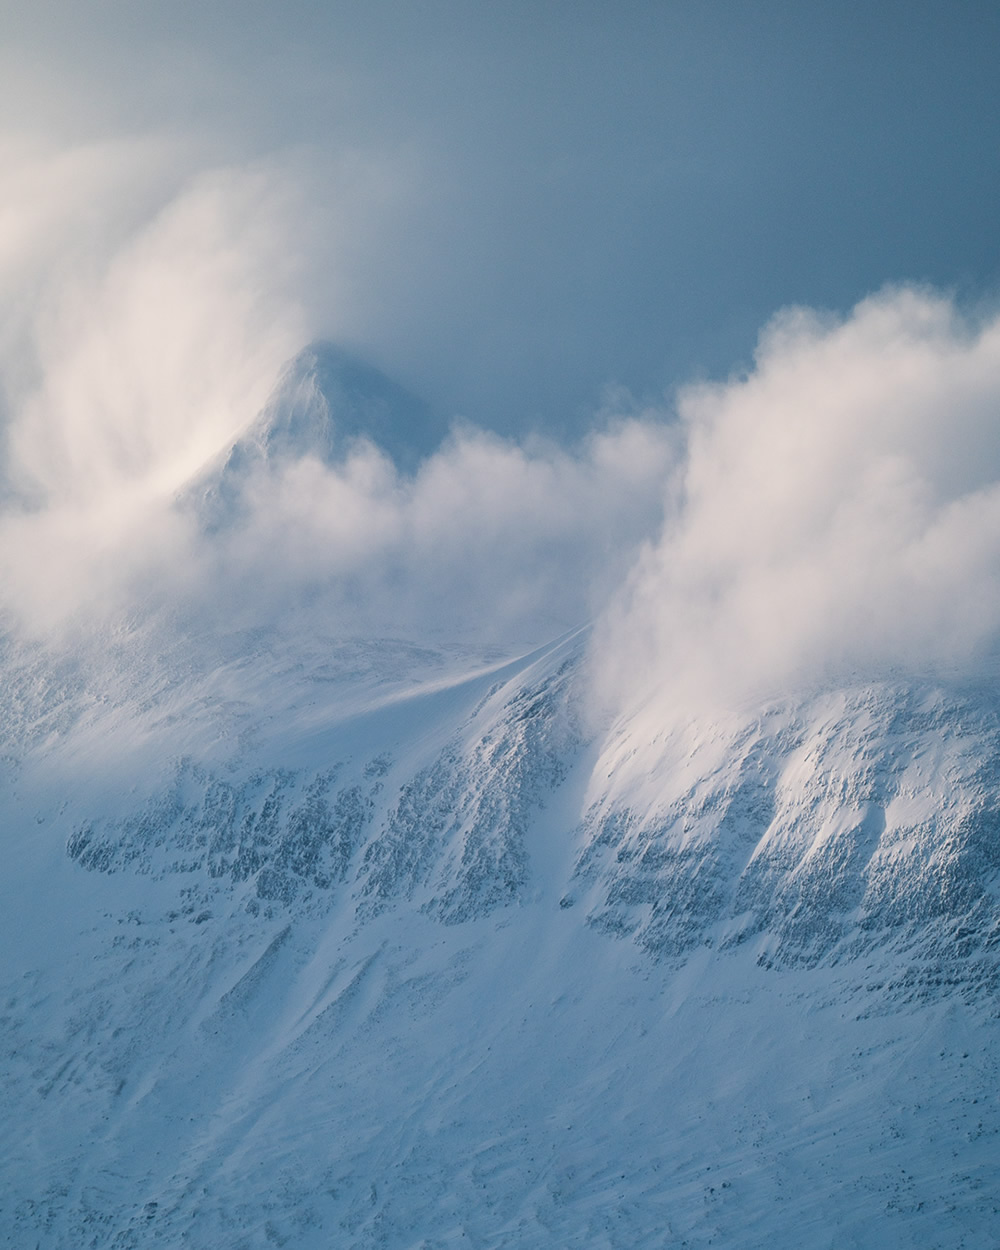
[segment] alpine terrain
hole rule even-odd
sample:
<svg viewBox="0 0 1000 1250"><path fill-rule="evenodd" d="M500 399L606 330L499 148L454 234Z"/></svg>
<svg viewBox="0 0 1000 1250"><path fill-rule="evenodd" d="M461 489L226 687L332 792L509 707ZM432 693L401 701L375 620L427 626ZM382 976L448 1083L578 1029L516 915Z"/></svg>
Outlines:
<svg viewBox="0 0 1000 1250"><path fill-rule="evenodd" d="M582 620L529 639L399 628L334 628L305 594L264 620L162 604L44 641L9 629L0 656L3 863L0 1105L7 1143L0 1162L0 1243L26 1250L269 1250L547 1247L988 1250L1000 1240L1000 1041L1000 699L995 681L897 671L826 682L719 710L671 714L654 695L602 710L590 693L604 635ZM173 514L208 545L239 542L261 480L307 464L340 465L368 440L410 479L446 434L417 400L341 351L318 344L293 361L266 410L172 499Z"/></svg>

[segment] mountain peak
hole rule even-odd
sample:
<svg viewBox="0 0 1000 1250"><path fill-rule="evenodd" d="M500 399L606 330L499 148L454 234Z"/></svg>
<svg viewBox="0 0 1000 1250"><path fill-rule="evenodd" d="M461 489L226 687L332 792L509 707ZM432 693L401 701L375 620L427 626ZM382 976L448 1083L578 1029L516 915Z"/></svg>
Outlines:
<svg viewBox="0 0 1000 1250"><path fill-rule="evenodd" d="M331 343L319 340L306 347L286 365L268 403L239 441L253 440L268 461L292 459L311 454L330 464L338 462L354 439L368 438L393 459L399 469L410 472L437 447L447 428L434 417L423 400L406 390L376 367Z"/></svg>
<svg viewBox="0 0 1000 1250"><path fill-rule="evenodd" d="M384 452L401 472L410 473L439 445L447 430L446 424L420 399L372 365L333 343L318 340L304 348L285 366L265 407L215 463L208 467L183 495L192 500L210 529L221 527L237 512L245 484L254 472L275 470L310 456L331 467L341 463L359 440L367 440Z"/></svg>

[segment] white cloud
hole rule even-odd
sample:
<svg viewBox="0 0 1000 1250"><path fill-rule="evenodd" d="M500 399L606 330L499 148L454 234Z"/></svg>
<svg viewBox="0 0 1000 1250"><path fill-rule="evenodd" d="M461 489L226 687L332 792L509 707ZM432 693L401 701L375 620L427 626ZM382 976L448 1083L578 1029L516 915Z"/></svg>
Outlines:
<svg viewBox="0 0 1000 1250"><path fill-rule="evenodd" d="M404 191L393 163L355 155L318 169L292 157L205 170L190 150L148 156L146 179L129 170L137 150L128 144L72 149L23 144L6 171L23 193L0 223L0 264L24 297L7 305L0 355L6 390L5 506L0 513L0 608L6 620L43 635L164 612L244 624L286 616L290 607L317 612L330 630L416 633L438 631L498 640L537 639L586 617L658 518L671 438L661 423L605 416L605 430L572 447L503 440L465 426L410 480L371 447L361 447L338 468L306 459L249 483L249 511L239 528L208 537L174 503L176 492L258 414L284 362L319 328L347 331L366 311L357 291L361 256ZM41 225L31 215L41 188L54 204Z"/></svg>
<svg viewBox="0 0 1000 1250"><path fill-rule="evenodd" d="M600 612L598 680L619 704L656 692L673 705L740 700L849 673L974 665L995 646L1000 618L1000 320L965 321L946 297L915 289L886 290L840 321L793 309L767 327L750 376L682 392L678 411L607 420L606 430L571 445L501 439L465 425L410 479L369 447L333 469L307 459L251 484L251 508L241 528L209 539L171 505L174 491L257 414L282 362L317 332L347 339L379 315L380 286L363 281L383 238L401 256L405 205L426 192L416 163L342 151L317 164L314 151L214 166L206 149L168 139L124 140L72 147L7 138L0 154L0 278L17 294L0 312L7 499L0 517L0 610L35 632L173 607L217 619L271 620L289 605L317 613L333 629L535 639Z"/></svg>
<svg viewBox="0 0 1000 1250"><path fill-rule="evenodd" d="M781 314L763 334L754 369L747 377L684 391L678 404L686 435L684 465L663 532L646 550L601 625L598 673L604 697L620 707L654 696L667 715L714 702L741 703L806 685L897 671L966 672L993 650L1000 635L1000 318L970 325L942 295L904 287L865 300L842 322L797 309Z"/></svg>
<svg viewBox="0 0 1000 1250"><path fill-rule="evenodd" d="M671 438L663 425L627 419L569 449L545 443L526 447L469 428L455 433L411 478L402 476L375 447L361 442L343 464L330 468L308 457L273 475L264 469L247 487L248 510L238 525L205 535L191 517L144 493L118 494L110 506L54 507L8 517L2 527L4 608L32 632L47 634L150 618L210 631L299 622L299 628L343 635L361 634L531 645L589 619L658 519L663 479L671 456Z"/></svg>
<svg viewBox="0 0 1000 1250"><path fill-rule="evenodd" d="M280 480L263 482L252 522L223 557L231 568L245 568L257 588L270 577L286 584L284 599L293 588L317 596L332 619L377 632L432 631L504 641L512 637L536 641L586 620L659 517L661 485L671 454L670 434L661 424L625 419L569 449L541 441L522 445L468 427L457 431L411 480L399 477L377 453L361 450L340 470L326 470L314 462L301 462ZM261 551L281 552L280 559L261 563Z"/></svg>
<svg viewBox="0 0 1000 1250"><path fill-rule="evenodd" d="M65 504L91 497L104 499L119 486L196 463L244 422L247 405L262 402L278 365L302 341L303 321L295 302L287 237L296 216L282 171L265 166L200 171L192 153L151 139L148 144L122 143L64 149L9 143L2 166L5 210L0 220L0 272L9 294L0 319L0 349L7 415L6 477L23 493Z"/></svg>
<svg viewBox="0 0 1000 1250"><path fill-rule="evenodd" d="M8 132L0 135L0 342L0 605L6 616L45 631L78 615L121 610L129 581L150 577L174 550L174 572L198 553L183 550L185 526L169 507L174 492L259 412L283 363L318 332L343 336L365 311L362 276L384 224L407 200L410 165L377 152L291 150L220 165L218 144L155 133L74 143Z"/></svg>

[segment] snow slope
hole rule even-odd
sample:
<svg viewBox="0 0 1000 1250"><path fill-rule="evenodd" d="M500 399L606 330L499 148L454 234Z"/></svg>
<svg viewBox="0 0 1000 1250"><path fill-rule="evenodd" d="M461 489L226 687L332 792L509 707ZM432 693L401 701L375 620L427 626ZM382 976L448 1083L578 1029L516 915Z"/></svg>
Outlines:
<svg viewBox="0 0 1000 1250"><path fill-rule="evenodd" d="M510 661L388 642L343 643L313 669L273 643L212 684L193 665L188 679L95 703L84 678L44 687L53 727L6 766L14 780L5 803L3 1116L18 1144L2 1161L2 1220L10 1246L702 1246L993 1246L997 1230L997 1104L995 775L1000 718L982 694L883 687L822 694L741 723L686 728L657 743L641 721L596 734L580 709L583 633Z"/></svg>

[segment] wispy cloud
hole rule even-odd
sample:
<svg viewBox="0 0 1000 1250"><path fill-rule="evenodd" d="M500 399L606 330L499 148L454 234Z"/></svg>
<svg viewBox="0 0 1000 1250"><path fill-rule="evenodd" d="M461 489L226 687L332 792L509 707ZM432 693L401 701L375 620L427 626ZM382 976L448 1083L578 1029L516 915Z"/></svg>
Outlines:
<svg viewBox="0 0 1000 1250"><path fill-rule="evenodd" d="M262 471L247 484L247 510L238 528L207 536L176 502L178 491L257 416L284 363L319 326L348 329L355 314L351 253L366 237L365 211L392 200L394 173L370 158L354 158L321 171L331 198L317 217L315 171L287 158L202 170L188 149L146 153L145 180L131 166L137 150L125 143L91 148L21 148L7 167L11 182L30 191L8 201L0 257L27 297L9 308L0 347L5 385L5 505L0 515L0 602L6 618L37 634L169 611L221 622L255 623L310 606L332 630L390 632L448 631L491 639L536 638L591 614L596 596L618 578L627 555L657 521L672 438L663 423L608 410L590 433L563 446L540 439L507 440L461 425L414 477L401 473L374 445L362 445L334 467L309 458ZM51 193L51 217L40 225L31 217L38 186Z"/></svg>

